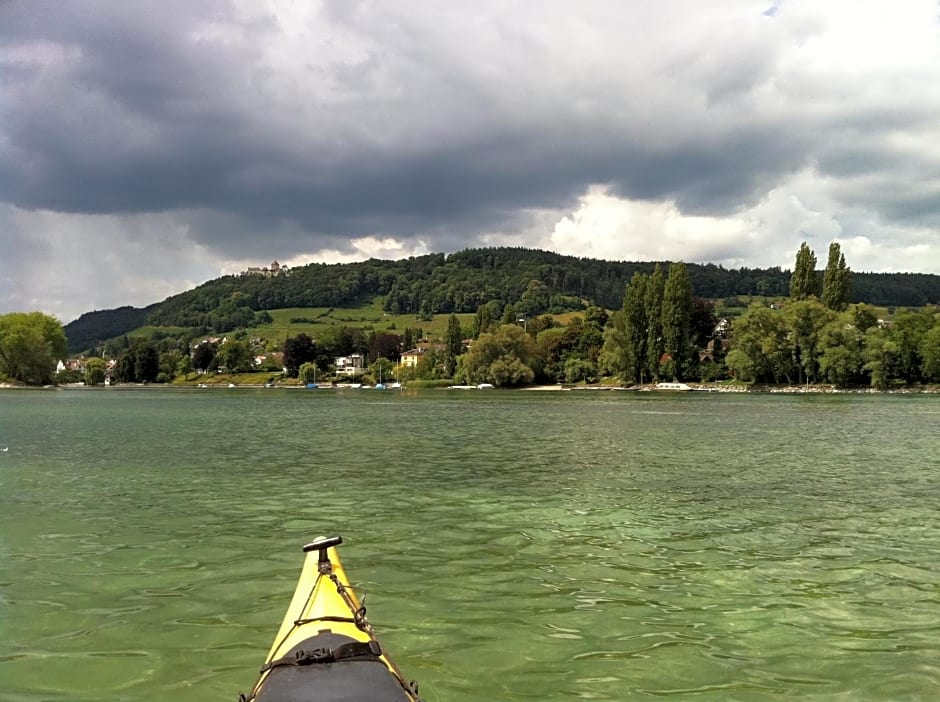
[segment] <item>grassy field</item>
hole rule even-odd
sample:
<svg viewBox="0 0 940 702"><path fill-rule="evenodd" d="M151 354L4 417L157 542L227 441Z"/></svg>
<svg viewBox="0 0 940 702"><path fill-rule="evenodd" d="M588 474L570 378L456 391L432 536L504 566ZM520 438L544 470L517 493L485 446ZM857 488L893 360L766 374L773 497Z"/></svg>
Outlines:
<svg viewBox="0 0 940 702"><path fill-rule="evenodd" d="M431 338L444 337L450 314L436 314L429 320L421 319L412 314L395 315L382 311L382 298L377 298L371 302L356 308L287 308L268 311L274 321L270 324L250 328L246 330L250 336L281 342L286 337L304 333L314 338L326 327L345 327L367 331L381 331L400 334L407 328L422 329L425 335ZM462 326L470 326L474 314L457 314Z"/></svg>
<svg viewBox="0 0 940 702"><path fill-rule="evenodd" d="M330 327L345 327L367 331L379 331L402 334L406 328L421 329L426 337L439 340L445 336L450 314L437 314L428 319L422 319L413 314L390 314L382 310L382 298L378 297L370 302L354 308L287 308L268 311L273 321L269 324L244 329L248 336L264 339L272 347L282 344L285 338L304 333L315 339ZM744 306L724 307L721 300L714 300L717 317L737 317L744 313L749 305L755 303L785 302L785 298L770 298L751 296L738 296ZM156 332L171 335L181 334L188 330L178 327L162 327L146 326L134 330L128 335L149 338ZM582 316L584 312L576 311L552 316L559 323L566 326L575 316ZM471 313L457 314L463 328L469 328L475 315ZM871 307L877 318L890 318L889 309L882 307Z"/></svg>

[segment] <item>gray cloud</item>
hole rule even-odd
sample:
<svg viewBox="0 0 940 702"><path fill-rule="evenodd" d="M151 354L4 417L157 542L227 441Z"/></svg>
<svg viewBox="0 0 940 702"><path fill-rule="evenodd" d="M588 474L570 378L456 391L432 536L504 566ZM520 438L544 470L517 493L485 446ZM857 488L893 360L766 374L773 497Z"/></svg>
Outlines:
<svg viewBox="0 0 940 702"><path fill-rule="evenodd" d="M231 261L276 251L282 257L328 249L349 252L356 237L389 236L444 251L478 243L486 233L524 231L537 211L570 212L594 183L625 200L673 202L684 216L729 217L758 205L769 192L808 170L831 184L832 206L868 210L872 219L930 228L938 223L940 155L932 146L939 98L925 95L923 79L940 78L929 64L908 72L903 65L850 70L817 47L836 24L824 12L775 3L771 12L747 2L724 0L699 10L668 2L646 7L613 2L541 3L537 15L493 1L457 7L359 2L273 5L207 0L108 4L12 0L0 7L0 199L20 211L125 217L164 212L188 241ZM114 236L142 241L161 236L159 228L117 227ZM714 254L726 256L726 242Z"/></svg>

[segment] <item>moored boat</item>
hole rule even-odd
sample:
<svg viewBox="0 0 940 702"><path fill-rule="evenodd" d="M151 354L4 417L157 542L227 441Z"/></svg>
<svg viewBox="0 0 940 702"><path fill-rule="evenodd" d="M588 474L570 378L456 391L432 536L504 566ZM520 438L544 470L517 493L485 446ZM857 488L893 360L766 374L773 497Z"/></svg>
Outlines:
<svg viewBox="0 0 940 702"><path fill-rule="evenodd" d="M660 382L655 385L656 390L685 391L690 391L694 388L684 383L678 382Z"/></svg>
<svg viewBox="0 0 940 702"><path fill-rule="evenodd" d="M379 643L365 615L365 611L348 580L335 548L343 539L338 536L318 539L304 547L307 556L293 597L257 680L249 695L239 695L239 702L419 702L416 683L407 681Z"/></svg>

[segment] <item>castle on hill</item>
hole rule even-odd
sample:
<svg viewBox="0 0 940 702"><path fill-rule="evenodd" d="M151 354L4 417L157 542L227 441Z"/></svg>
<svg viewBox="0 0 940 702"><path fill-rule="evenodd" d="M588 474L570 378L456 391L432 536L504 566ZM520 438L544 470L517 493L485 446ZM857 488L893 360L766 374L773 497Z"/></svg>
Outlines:
<svg viewBox="0 0 940 702"><path fill-rule="evenodd" d="M249 276L254 275L266 277L273 277L281 275L288 275L290 271L289 267L280 265L276 260L271 263L270 267L250 267L241 273L241 276Z"/></svg>

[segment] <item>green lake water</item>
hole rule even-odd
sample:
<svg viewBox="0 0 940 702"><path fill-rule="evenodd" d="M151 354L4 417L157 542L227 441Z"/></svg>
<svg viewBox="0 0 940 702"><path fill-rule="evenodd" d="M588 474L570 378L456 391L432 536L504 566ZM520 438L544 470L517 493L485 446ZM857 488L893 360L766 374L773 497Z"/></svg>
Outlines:
<svg viewBox="0 0 940 702"><path fill-rule="evenodd" d="M687 699L940 700L940 396L794 396L588 392L372 391L102 389L0 392L0 492L0 700L13 702L227 700L250 688L291 596L302 562L301 545L318 535L343 534L341 553L350 578L366 591L370 620L408 678L417 678L426 701Z"/></svg>

